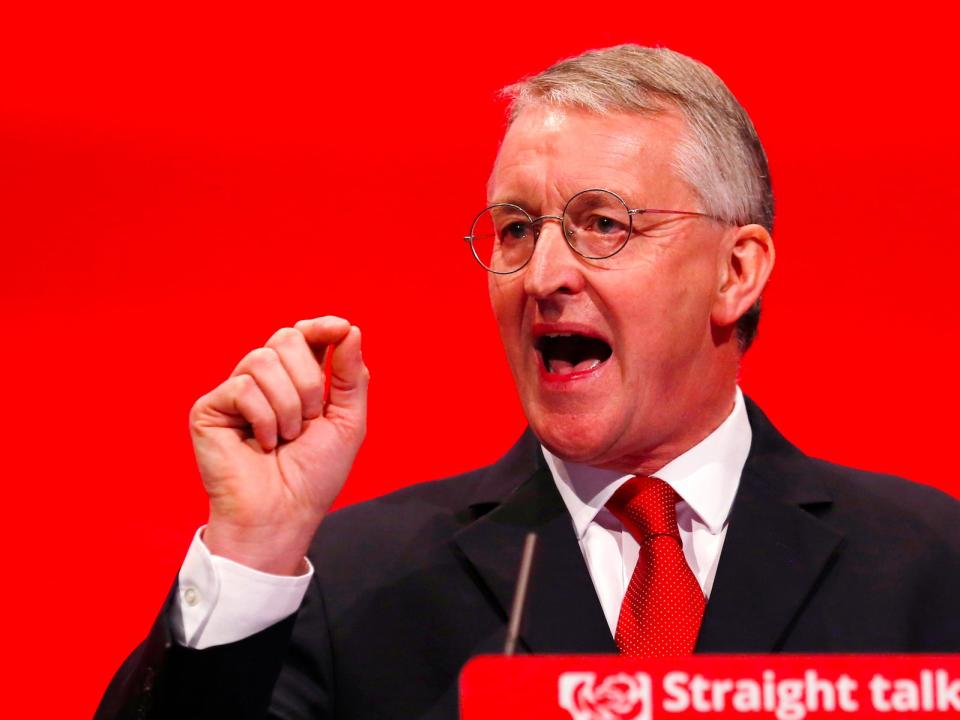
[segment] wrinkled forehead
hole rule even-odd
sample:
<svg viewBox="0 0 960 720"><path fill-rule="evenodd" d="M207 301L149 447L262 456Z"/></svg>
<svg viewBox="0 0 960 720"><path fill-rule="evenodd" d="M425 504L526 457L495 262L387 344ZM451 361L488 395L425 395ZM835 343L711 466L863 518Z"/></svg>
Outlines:
<svg viewBox="0 0 960 720"><path fill-rule="evenodd" d="M602 114L577 108L546 105L531 105L521 109L507 129L492 169L487 188L488 200L499 202L523 199L517 196L526 193L546 195L552 192L568 196L588 187L603 187L632 196L632 201L639 203L658 186L673 195L671 185L679 180L676 171L677 148L686 135L686 123L679 111L669 108L656 112L613 112Z"/></svg>

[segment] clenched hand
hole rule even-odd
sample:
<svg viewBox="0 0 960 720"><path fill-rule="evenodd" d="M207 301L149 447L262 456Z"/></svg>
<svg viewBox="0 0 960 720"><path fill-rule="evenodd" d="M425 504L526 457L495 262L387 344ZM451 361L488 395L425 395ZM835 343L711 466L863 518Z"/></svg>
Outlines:
<svg viewBox="0 0 960 720"><path fill-rule="evenodd" d="M191 433L199 469L210 500L210 516L203 538L210 551L267 573L294 574L302 571L303 557L312 537L346 479L365 434L368 372L362 360L360 330L339 317L325 317L303 321L275 333L265 345L245 355L228 379L196 402L190 413ZM329 398L324 397L324 357L330 352Z"/></svg>

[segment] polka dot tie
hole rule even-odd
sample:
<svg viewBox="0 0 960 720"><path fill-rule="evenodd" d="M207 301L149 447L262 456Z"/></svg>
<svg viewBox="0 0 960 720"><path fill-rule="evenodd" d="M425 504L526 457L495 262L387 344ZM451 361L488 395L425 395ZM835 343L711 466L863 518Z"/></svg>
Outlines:
<svg viewBox="0 0 960 720"><path fill-rule="evenodd" d="M691 654L694 649L706 602L700 586L685 560L677 525L675 504L681 499L671 487L658 478L634 477L617 490L606 506L640 544L640 555L623 600L616 630L615 641L622 655L634 657L659 657Z"/></svg>

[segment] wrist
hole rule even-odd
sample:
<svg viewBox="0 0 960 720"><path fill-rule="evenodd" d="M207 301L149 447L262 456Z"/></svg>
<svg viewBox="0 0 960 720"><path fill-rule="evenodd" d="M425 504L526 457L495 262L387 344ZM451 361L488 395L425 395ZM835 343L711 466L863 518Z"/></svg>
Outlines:
<svg viewBox="0 0 960 720"><path fill-rule="evenodd" d="M239 526L211 516L202 534L201 538L210 553L262 572L277 575L296 576L308 572L305 557L315 529L307 530L287 527L275 528L267 526Z"/></svg>

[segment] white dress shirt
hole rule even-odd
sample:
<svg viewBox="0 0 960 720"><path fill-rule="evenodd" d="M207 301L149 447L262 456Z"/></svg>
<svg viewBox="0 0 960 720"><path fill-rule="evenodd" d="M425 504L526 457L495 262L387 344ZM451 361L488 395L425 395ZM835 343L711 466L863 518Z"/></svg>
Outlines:
<svg viewBox="0 0 960 720"><path fill-rule="evenodd" d="M239 641L273 625L298 610L313 575L312 565L304 575L291 577L267 574L210 553L202 541L202 528L198 530L179 573L178 592L171 609L171 624L174 638L179 644L198 649ZM686 559L709 598L727 526L727 519L752 439L741 391L737 388L733 412L712 434L653 474L673 487L683 501L677 504L678 525ZM573 526L612 634L614 634L622 600L640 552L637 542L603 505L630 475L564 462L543 449L544 456L572 519Z"/></svg>
<svg viewBox="0 0 960 720"><path fill-rule="evenodd" d="M301 604L313 574L313 566L307 561L308 571L299 577L268 574L210 553L201 538L204 527L200 527L194 537L178 576L178 591L171 608L171 630L175 641L184 646L200 649L242 640L276 623L294 613Z"/></svg>
<svg viewBox="0 0 960 720"><path fill-rule="evenodd" d="M682 499L676 506L679 531L686 559L705 594L709 598L727 528L727 521L751 443L752 435L741 391L737 388L733 410L721 425L699 443L652 474L670 485ZM621 605L639 556L639 544L604 505L619 487L633 476L563 461L544 449L544 456L571 517L578 540L611 632L614 636Z"/></svg>

